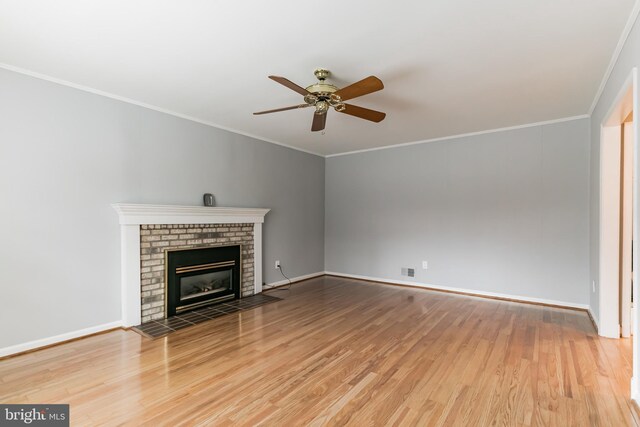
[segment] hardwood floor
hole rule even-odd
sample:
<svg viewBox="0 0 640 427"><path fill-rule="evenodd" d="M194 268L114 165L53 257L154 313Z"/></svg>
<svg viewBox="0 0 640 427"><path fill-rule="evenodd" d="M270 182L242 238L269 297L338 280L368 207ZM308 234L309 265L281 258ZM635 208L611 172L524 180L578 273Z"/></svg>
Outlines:
<svg viewBox="0 0 640 427"><path fill-rule="evenodd" d="M631 341L598 338L585 312L500 301L322 276L294 286L288 291L270 291L284 300L249 311L218 318L151 341L132 331L116 331L0 361L0 403L70 403L72 425L268 425L272 426L317 425L401 425L616 426L635 425L628 397L631 366Z"/></svg>

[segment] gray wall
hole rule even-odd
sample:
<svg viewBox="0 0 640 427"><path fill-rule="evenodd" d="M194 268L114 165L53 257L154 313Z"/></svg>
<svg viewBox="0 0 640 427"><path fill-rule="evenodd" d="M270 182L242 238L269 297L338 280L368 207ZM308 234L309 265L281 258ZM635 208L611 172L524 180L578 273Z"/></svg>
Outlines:
<svg viewBox="0 0 640 427"><path fill-rule="evenodd" d="M325 269L329 271L396 280L412 280L429 284L582 304L588 304L589 256L589 119L581 119L567 122L343 156L331 157L326 160ZM415 280L401 275L401 267L416 268ZM421 270L421 260L428 260L429 270Z"/></svg>
<svg viewBox="0 0 640 427"><path fill-rule="evenodd" d="M120 318L120 266L118 217L109 204L117 202L200 205L202 193L213 192L219 206L258 207L271 208L264 227L265 282L273 282L282 279L272 267L275 259L280 259L285 270L292 277L324 270L324 158L274 145L107 98L14 73L0 69L0 199L3 206L0 225L0 279L2 296L0 348L115 321Z"/></svg>
<svg viewBox="0 0 640 427"><path fill-rule="evenodd" d="M591 279L596 285L595 293L590 285L590 306L593 313L599 321L600 316L599 297L599 206L600 200L599 196L600 160L600 128L610 108L613 104L618 94L622 89L633 68L640 66L640 21L636 21L610 76L591 116L591 190L590 194L591 200L590 206L591 224L590 229L591 249L590 253Z"/></svg>

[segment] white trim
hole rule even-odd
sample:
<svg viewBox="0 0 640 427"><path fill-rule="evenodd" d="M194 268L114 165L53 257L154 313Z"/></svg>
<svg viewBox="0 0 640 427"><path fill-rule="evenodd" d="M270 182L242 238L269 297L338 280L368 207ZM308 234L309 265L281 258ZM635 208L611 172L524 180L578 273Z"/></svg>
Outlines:
<svg viewBox="0 0 640 427"><path fill-rule="evenodd" d="M0 357L3 357L55 344L109 330L123 327L123 321L112 322L58 335L40 339L3 348L0 348ZM322 271L304 275L291 278L291 282L293 283L329 274ZM281 281L273 282L267 285L264 290L268 288L288 284L286 279ZM262 284L259 285L262 289ZM138 309L138 315L140 314Z"/></svg>
<svg viewBox="0 0 640 427"><path fill-rule="evenodd" d="M636 115L633 121L634 157L633 166L633 218L632 222L633 234L633 247L632 251L634 255L632 262L632 287L634 295L639 295L639 277L638 268L640 268L638 250L638 242L640 238L640 190L638 183L640 172L640 121ZM640 391L637 379L640 374L640 341L634 338L640 337L640 326L636 311L636 303L634 303L631 329L634 337L632 349L632 365L631 396L636 402L640 402ZM635 115L640 109L640 105L638 95L638 70L636 66L632 69L633 77L633 110Z"/></svg>
<svg viewBox="0 0 640 427"><path fill-rule="evenodd" d="M574 116L545 121L499 128L442 137L404 143L383 146L346 152L326 155L323 157L328 158L363 153L373 151L383 150L416 145L462 138L481 135L527 128L531 127L548 125L570 121L585 119L591 116L587 114Z"/></svg>
<svg viewBox="0 0 640 427"><path fill-rule="evenodd" d="M629 111L638 111L637 88L637 68L633 67L608 109L600 124L600 161L598 186L599 198L599 218L598 222L599 244L598 252L599 282L599 331L599 335L611 338L620 338L619 307L618 259L611 254L618 252L619 216L619 191L611 191L619 186L619 169L621 124ZM637 207L638 197L637 193L638 165L637 161L638 151L638 138L636 130L633 139L634 161L633 193L634 215L633 221L634 249L637 242L638 230ZM637 257L633 258L633 284L637 283ZM634 372L636 372L636 354L634 351ZM638 121L634 119L634 128L638 128Z"/></svg>
<svg viewBox="0 0 640 427"><path fill-rule="evenodd" d="M0 69L3 69L54 83L97 95L102 96L187 120L269 143L320 157L327 158L379 150L400 147L467 137L518 129L582 119L591 117L587 114L507 127L497 128L474 132L403 143L346 152L325 155L315 152L235 129L173 111L118 95L96 89L25 69L0 62Z"/></svg>
<svg viewBox="0 0 640 427"><path fill-rule="evenodd" d="M121 310L122 324L126 327L136 326L141 324L141 260L140 229L140 225L121 225L121 281L120 285L121 291Z"/></svg>
<svg viewBox="0 0 640 427"><path fill-rule="evenodd" d="M605 250L602 245L603 225L607 225L602 217L603 207L603 192L605 192L602 168L604 151L603 146L607 140L606 133L618 131L628 111L638 112L639 108L638 91L638 68L633 67L629 75L625 80L608 109L600 126L600 175L598 184L600 197L599 206L600 216L598 224L598 230L600 238L599 257L598 261L600 281L598 310L600 319L594 318L597 322L599 335L614 338L620 339L619 312L619 284L611 270L615 270L616 265L608 267L610 280L603 282L603 270L606 266ZM634 153L633 168L633 250L634 256L632 261L633 269L633 286L634 296L638 291L638 258L639 218L640 214L638 209L640 196L640 191L638 184L640 151L638 141L640 129L639 121L636 116L633 122L633 149ZM640 369L640 346L639 341L634 339L632 351L632 370L633 376L630 383L630 395L633 400L638 401L640 397L639 385L637 380ZM640 336L640 327L636 318L631 325L634 337ZM619 136L612 135L609 142L618 140ZM639 2L634 8L634 12L637 18ZM626 98L631 90L631 102Z"/></svg>
<svg viewBox="0 0 640 427"><path fill-rule="evenodd" d="M213 207L195 206L169 205L131 204L117 203L111 205L118 213L121 225L162 224L189 224L212 223L220 224L235 223L263 223L265 216L271 209L252 208Z"/></svg>
<svg viewBox="0 0 640 427"><path fill-rule="evenodd" d="M325 157L322 154L286 144L235 129L217 124L206 120L200 119L187 115L153 105L138 101L125 97L64 80L18 67L3 63L0 63L0 68L3 69L36 78L72 88L97 95L102 96L152 110L201 124L241 135L287 148L321 157Z"/></svg>
<svg viewBox="0 0 640 427"><path fill-rule="evenodd" d="M592 308L590 305L587 310L589 313L598 330L600 329L599 323L599 319L598 318L592 310Z"/></svg>
<svg viewBox="0 0 640 427"><path fill-rule="evenodd" d="M291 283L295 283L301 281L329 274L323 271L318 272L299 276L290 278ZM286 285L290 282L286 279L266 284L263 288L264 291L268 290L274 287L283 286L281 285Z"/></svg>
<svg viewBox="0 0 640 427"><path fill-rule="evenodd" d="M551 305L575 309L588 310L589 306L586 304L582 304L524 296L499 293L482 291L473 289L444 286L411 281L395 280L359 275L326 271L324 274L342 277L380 282L390 284L405 285L419 287L432 290L436 290L456 292L467 294L471 296L502 298L508 299L517 302L546 304Z"/></svg>
<svg viewBox="0 0 640 427"><path fill-rule="evenodd" d="M8 356L14 354L36 349L74 339L101 332L112 329L118 328L122 326L122 321L115 321L113 322L107 323L58 335L15 345L3 348L0 348L0 357Z"/></svg>
<svg viewBox="0 0 640 427"><path fill-rule="evenodd" d="M607 69L605 72L588 113L589 117L592 115L601 97L605 87L624 47L633 27L634 26L640 12L640 1L636 1L625 26L618 41L618 43L613 53Z"/></svg>
<svg viewBox="0 0 640 427"><path fill-rule="evenodd" d="M633 174L634 152L635 150L632 123L623 123L621 129L623 133L623 143L621 149L621 156L623 163L621 171L622 192L620 196L621 200L620 223L620 278L620 311L621 337L625 338L629 338L631 334L632 292L632 274L633 218Z"/></svg>
<svg viewBox="0 0 640 427"><path fill-rule="evenodd" d="M635 75L637 68L633 67L630 73L625 80L616 96L606 113L603 117L603 121L601 123L601 127L614 126L620 125L625 117L612 117L616 111L621 109L621 104L623 104L627 95L628 97L630 87L633 87L634 83ZM633 110L633 99L627 107Z"/></svg>
<svg viewBox="0 0 640 427"><path fill-rule="evenodd" d="M262 281L263 270L262 261L262 223L256 222L254 225L254 240L253 244L254 250L254 294L261 293L263 288Z"/></svg>
<svg viewBox="0 0 640 427"><path fill-rule="evenodd" d="M598 281L600 289L599 296L599 313L601 321L598 332L602 336L612 338L620 338L619 309L619 284L618 280L619 268L620 188L620 125L615 126L601 126L600 130L599 181L599 221L598 225L599 245L599 272Z"/></svg>

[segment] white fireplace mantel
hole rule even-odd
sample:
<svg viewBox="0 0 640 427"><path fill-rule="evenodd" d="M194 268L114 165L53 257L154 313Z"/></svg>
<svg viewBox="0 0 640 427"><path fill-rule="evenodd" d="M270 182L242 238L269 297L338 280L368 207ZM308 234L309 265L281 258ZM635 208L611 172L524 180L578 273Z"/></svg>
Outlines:
<svg viewBox="0 0 640 427"><path fill-rule="evenodd" d="M121 229L121 298L123 327L138 326L141 322L140 243L140 225L147 224L219 224L254 223L254 285L255 293L262 292L262 226L265 215L271 210L258 208L209 207L197 206L133 204L118 203L111 206L118 212Z"/></svg>
<svg viewBox="0 0 640 427"><path fill-rule="evenodd" d="M168 205L134 204L118 203L112 205L119 215L121 225L166 224L237 223L263 223L265 216L271 209L253 208L215 207Z"/></svg>

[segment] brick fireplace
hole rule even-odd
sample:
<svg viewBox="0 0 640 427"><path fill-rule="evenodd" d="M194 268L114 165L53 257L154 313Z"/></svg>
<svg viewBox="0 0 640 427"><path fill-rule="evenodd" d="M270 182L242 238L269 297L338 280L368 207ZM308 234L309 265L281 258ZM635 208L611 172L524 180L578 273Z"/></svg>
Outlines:
<svg viewBox="0 0 640 427"><path fill-rule="evenodd" d="M248 296L262 292L262 224L268 209L157 205L113 204L119 215L121 230L121 271L122 313L124 326L135 326L147 321L165 318L167 314L167 286L166 261L168 253L181 250L237 246L241 252L239 270L239 296Z"/></svg>
<svg viewBox="0 0 640 427"><path fill-rule="evenodd" d="M254 294L254 274L253 223L239 223L237 224L177 224L141 225L140 259L141 263L141 286L142 322L164 318L166 309L166 294L167 290L166 275L166 256L168 251L217 247L224 247L234 244L240 245L242 262L240 275L241 289L241 296L249 296Z"/></svg>

